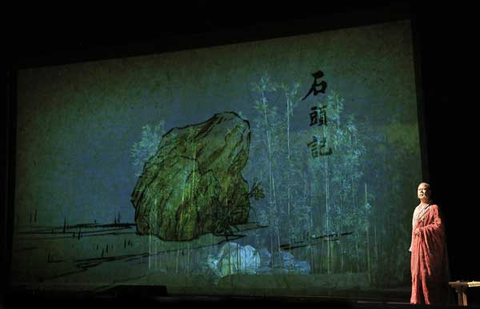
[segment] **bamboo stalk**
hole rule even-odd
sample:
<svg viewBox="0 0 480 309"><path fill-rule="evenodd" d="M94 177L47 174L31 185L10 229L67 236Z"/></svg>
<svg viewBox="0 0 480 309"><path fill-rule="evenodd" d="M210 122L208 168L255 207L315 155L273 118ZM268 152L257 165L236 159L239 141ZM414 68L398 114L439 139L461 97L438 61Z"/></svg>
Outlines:
<svg viewBox="0 0 480 309"><path fill-rule="evenodd" d="M366 249L367 257L368 277L369 282L371 285L371 270L370 251L370 247L369 230L368 213L366 213L365 218L365 219L367 223L366 227L367 241L367 245ZM368 205L368 190L367 183L365 183L365 205Z"/></svg>
<svg viewBox="0 0 480 309"><path fill-rule="evenodd" d="M180 249L177 249L176 262L176 271L175 271L177 275L179 272L179 261Z"/></svg>
<svg viewBox="0 0 480 309"><path fill-rule="evenodd" d="M330 231L329 220L329 192L328 171L328 158L325 158L325 197L326 217L326 221L327 233L331 232ZM330 274L331 270L330 268L331 264L331 248L330 239L328 236L327 241L327 274Z"/></svg>
<svg viewBox="0 0 480 309"><path fill-rule="evenodd" d="M266 107L267 99L264 92L262 90L261 97L262 95L263 110L264 122L266 127L267 149L267 155L269 162L269 185L270 189L269 196L270 220L274 220L272 213L275 206L274 196L275 192L273 172L272 158L271 135L271 131L270 124L268 120L267 112ZM271 251L273 255L273 235L271 235ZM273 230L271 228L271 234L275 233L274 227ZM272 261L273 263L273 258Z"/></svg>
<svg viewBox="0 0 480 309"><path fill-rule="evenodd" d="M314 273L316 272L315 255L315 253L313 249L313 246L310 245L309 248L310 248L310 252L311 266L314 271ZM311 215L310 217L310 221L309 228L310 235L308 235L309 238L312 233L313 223L313 219ZM310 242L310 238L308 241Z"/></svg>
<svg viewBox="0 0 480 309"><path fill-rule="evenodd" d="M187 275L191 274L190 273L191 267L190 250L190 243L187 243Z"/></svg>
<svg viewBox="0 0 480 309"><path fill-rule="evenodd" d="M286 108L287 128L287 158L289 166L289 168L288 172L292 171L291 170L291 160L290 139L290 101L287 95L286 97ZM287 209L289 221L290 224L291 208L291 196L290 187L288 184L287 189ZM290 172L289 175L290 177Z"/></svg>
<svg viewBox="0 0 480 309"><path fill-rule="evenodd" d="M149 234L148 236L149 240L148 259L148 268L151 269L151 235Z"/></svg>
<svg viewBox="0 0 480 309"><path fill-rule="evenodd" d="M233 283L232 280L231 263L231 252L230 241L227 242L228 246L228 272L230 284L231 287Z"/></svg>
<svg viewBox="0 0 480 309"><path fill-rule="evenodd" d="M359 257L358 238L358 233L356 233L354 238L355 240L355 248L356 258L357 272L360 272L360 261ZM356 218L358 215L358 211L356 203L355 192L354 181L353 176L351 177L352 181L352 199L354 210L354 214Z"/></svg>

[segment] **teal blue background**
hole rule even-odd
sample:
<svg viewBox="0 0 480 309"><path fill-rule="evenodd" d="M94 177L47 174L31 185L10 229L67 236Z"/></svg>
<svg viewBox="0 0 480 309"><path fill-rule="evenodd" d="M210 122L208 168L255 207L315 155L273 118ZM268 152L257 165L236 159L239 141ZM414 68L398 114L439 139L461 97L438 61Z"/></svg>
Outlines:
<svg viewBox="0 0 480 309"><path fill-rule="evenodd" d="M422 178L412 39L410 21L396 22L253 42L159 54L20 70L18 77L18 103L15 210L15 231L27 226L62 226L66 220L70 225L84 223L112 223L120 214L123 222L134 223L134 209L129 199L137 179L131 156L131 148L141 137L143 126L165 122L165 130L203 122L218 112L236 111L252 123L252 145L265 133L253 125L258 116L254 106L258 96L251 86L267 74L273 82L291 86L298 82L300 98L307 93L313 81L311 74L321 69L328 84L326 94L337 93L344 99L342 118L353 118L359 136L368 140L361 168L363 172L357 195L362 198L364 183L369 183L375 212L362 224L381 227L388 226L392 233L383 235L386 244L384 249L395 263L399 286L407 284L408 252L411 213L416 203L416 187ZM291 131L308 141L311 133L309 113L319 98L311 96L298 104L290 121ZM250 184L255 176L255 162L260 162L259 153L252 150L244 176ZM269 97L270 107L282 108L282 97L273 91ZM320 207L316 199L322 200L323 196L314 194L324 188L316 187L309 191L312 207ZM295 158L299 163L310 153L305 145L302 155ZM253 210L262 207L261 202L252 202ZM292 179L283 178L281 186L287 186Z"/></svg>

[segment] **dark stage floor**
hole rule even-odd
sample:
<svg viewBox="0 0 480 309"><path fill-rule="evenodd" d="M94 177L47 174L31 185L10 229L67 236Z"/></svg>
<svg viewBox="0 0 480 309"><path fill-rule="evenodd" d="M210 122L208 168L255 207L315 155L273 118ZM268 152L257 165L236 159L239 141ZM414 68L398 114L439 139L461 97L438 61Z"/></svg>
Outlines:
<svg viewBox="0 0 480 309"><path fill-rule="evenodd" d="M27 293L17 292L5 294L1 299L0 308L74 308L90 309L101 308L143 308L194 308L199 307L204 308L221 309L244 308L248 309L287 308L304 309L317 308L336 308L340 309L347 308L379 308L401 309L414 308L452 308L457 307L456 298L452 299L448 306L438 306L412 305L408 303L408 295L395 294L388 299L381 297L364 297L359 299L334 297L260 297L234 296L183 296L168 295L154 296L148 293L135 294L127 293L82 294L78 293ZM471 298L469 302L469 308L480 308L477 298ZM161 290L157 295L162 294Z"/></svg>

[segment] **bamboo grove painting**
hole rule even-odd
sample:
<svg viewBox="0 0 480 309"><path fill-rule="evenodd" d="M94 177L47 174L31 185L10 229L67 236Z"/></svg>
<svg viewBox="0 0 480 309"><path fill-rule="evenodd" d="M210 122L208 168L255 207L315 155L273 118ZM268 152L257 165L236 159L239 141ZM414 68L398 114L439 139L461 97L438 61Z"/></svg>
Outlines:
<svg viewBox="0 0 480 309"><path fill-rule="evenodd" d="M422 179L422 172L412 38L408 20L251 42L133 57L24 69L18 73L18 104L14 230L12 276L14 284L40 287L99 291L118 284L164 285L172 294L331 295L336 291L377 290L410 286L409 251L412 212L416 202L416 186Z"/></svg>

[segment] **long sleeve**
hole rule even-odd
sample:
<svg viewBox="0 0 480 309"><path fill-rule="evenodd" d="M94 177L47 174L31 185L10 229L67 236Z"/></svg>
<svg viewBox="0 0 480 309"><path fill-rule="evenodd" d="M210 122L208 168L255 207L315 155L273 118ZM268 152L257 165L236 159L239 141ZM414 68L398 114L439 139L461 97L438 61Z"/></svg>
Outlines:
<svg viewBox="0 0 480 309"><path fill-rule="evenodd" d="M418 220L413 228L413 240L411 260L412 282L412 291L411 304L423 303L423 299L426 304L435 303L442 303L446 295L445 286L448 286L447 281L448 269L448 259L446 251L446 240L444 226L441 214L437 205L431 205L428 209ZM415 229L419 229L419 233L415 235Z"/></svg>

